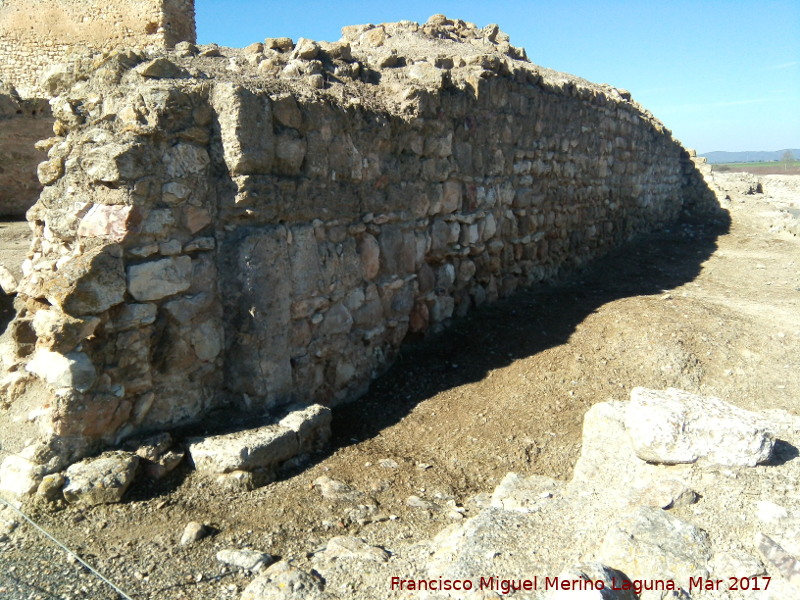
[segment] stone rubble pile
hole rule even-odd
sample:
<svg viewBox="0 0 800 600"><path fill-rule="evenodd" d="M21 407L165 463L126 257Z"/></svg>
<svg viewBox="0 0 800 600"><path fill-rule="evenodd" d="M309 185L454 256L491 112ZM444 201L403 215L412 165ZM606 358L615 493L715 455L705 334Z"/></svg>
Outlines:
<svg viewBox="0 0 800 600"><path fill-rule="evenodd" d="M63 499L68 503L89 506L121 502L126 492L140 475L158 480L179 466L187 453L196 471L215 477L218 485L239 490L251 490L270 482L278 469L289 461L301 462L313 454L325 449L330 437L331 411L327 407L314 405L306 407L291 406L276 423L253 429L186 440L186 451L168 434L162 433L140 441L132 440L126 444L131 450L108 451L97 457L85 459L71 465L62 473L45 474L46 467L40 465L30 456L10 456L0 465L0 492L16 497L29 495L44 502L57 502ZM202 523L188 523L180 544L187 545L202 538L207 533Z"/></svg>
<svg viewBox="0 0 800 600"><path fill-rule="evenodd" d="M386 539L386 549L368 546L362 540L334 538L305 565L275 565L259 576L242 596L243 600L297 597L270 587L271 570L301 569L308 578L313 570L326 584L314 586L313 597L367 599L386 593L393 578L441 585L445 582L471 581L473 590L445 592L395 587L391 597L442 599L449 598L480 599L511 597L526 600L588 599L605 600L723 599L776 600L797 597L800 548L800 461L797 450L800 439L800 417L781 411L747 412L716 398L702 397L674 389L660 391L636 388L629 403L613 401L597 404L585 415L582 453L571 481L563 482L540 476L508 474L474 517L456 522L429 541L405 547ZM714 459L697 451L686 462L676 463L672 456L646 461L637 455L646 449L659 453L663 440L643 427L655 412L663 416L663 429L675 433L669 439L681 449L705 450L709 439L720 439ZM706 419L694 411L704 405L720 419ZM754 464L752 448L767 448ZM573 587L592 581L594 588Z"/></svg>

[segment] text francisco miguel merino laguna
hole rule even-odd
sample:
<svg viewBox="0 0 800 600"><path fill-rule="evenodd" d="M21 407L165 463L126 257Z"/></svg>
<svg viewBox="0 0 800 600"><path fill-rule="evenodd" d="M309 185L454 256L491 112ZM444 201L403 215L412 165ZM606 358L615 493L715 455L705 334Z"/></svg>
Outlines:
<svg viewBox="0 0 800 600"><path fill-rule="evenodd" d="M638 594L644 591L677 591L681 589L681 585L670 579L636 580L611 578L611 582L587 579L569 579L557 577L543 577L535 576L530 579L502 579L496 576L480 577L477 582L471 579L447 579L443 578L421 579L404 579L400 577L391 577L390 586L391 591L452 591L490 590L507 594L514 591L553 590L631 590Z"/></svg>

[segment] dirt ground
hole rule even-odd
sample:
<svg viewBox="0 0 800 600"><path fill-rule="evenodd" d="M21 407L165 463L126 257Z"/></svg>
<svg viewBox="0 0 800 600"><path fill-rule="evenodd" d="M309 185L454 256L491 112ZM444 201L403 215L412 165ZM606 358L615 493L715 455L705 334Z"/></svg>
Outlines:
<svg viewBox="0 0 800 600"><path fill-rule="evenodd" d="M730 217L710 222L685 222L637 241L555 285L519 293L511 299L478 310L434 340L407 347L393 368L359 401L335 410L332 450L282 475L279 481L251 492L224 491L185 468L158 482L138 481L123 504L86 509L70 505L55 512L33 510L32 517L134 598L159 600L237 598L253 575L221 566L214 557L221 548L252 548L302 564L334 535L354 535L391 550L431 537L456 519L470 516L476 505L475 495L490 491L508 471L568 479L580 450L582 417L590 405L611 399L627 400L633 386L674 387L722 398L748 409L779 408L800 414L800 377L796 352L800 344L800 239L783 224L800 219L800 176L764 180L764 194L744 194L730 183ZM0 598L116 598L115 593L23 522L0 543ZM348 484L355 491L342 500L324 499L313 481L323 475ZM211 527L212 535L186 548L177 543L188 521L201 521Z"/></svg>

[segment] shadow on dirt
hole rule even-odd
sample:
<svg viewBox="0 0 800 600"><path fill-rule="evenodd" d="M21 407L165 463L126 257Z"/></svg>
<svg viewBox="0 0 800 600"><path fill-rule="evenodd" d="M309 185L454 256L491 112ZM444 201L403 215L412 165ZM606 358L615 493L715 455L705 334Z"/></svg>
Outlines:
<svg viewBox="0 0 800 600"><path fill-rule="evenodd" d="M624 297L661 294L695 279L700 272L703 264L717 248L716 239L730 230L730 217L726 212L712 219L680 221L670 228L637 239L573 273L560 282L517 292L513 297L476 309L442 333L424 342L406 345L388 372L375 381L366 395L354 402L337 408L334 412L334 447L339 448L371 438L401 420L420 402L445 390L483 379L489 371L507 366L515 360L533 355L566 342L581 322L602 305Z"/></svg>

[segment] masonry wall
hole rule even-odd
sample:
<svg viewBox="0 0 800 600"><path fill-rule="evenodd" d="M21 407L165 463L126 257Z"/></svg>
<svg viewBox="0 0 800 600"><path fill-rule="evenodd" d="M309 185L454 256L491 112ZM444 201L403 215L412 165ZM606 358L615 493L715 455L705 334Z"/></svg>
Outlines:
<svg viewBox="0 0 800 600"><path fill-rule="evenodd" d="M41 100L22 100L10 89L3 89L0 81L0 153L0 218L20 219L35 202L42 188L37 176L36 167L46 157L45 153L36 149L35 145L39 140L49 137L52 133L53 121L47 101Z"/></svg>
<svg viewBox="0 0 800 600"><path fill-rule="evenodd" d="M55 63L70 62L74 52L85 48L102 51L122 46L141 47L151 45L163 48L173 47L179 41L195 41L194 0L3 0L0 4L0 53L4 57L0 64L0 80L13 84L23 96L40 95L37 84L41 75Z"/></svg>
<svg viewBox="0 0 800 600"><path fill-rule="evenodd" d="M232 406L257 414L290 401L334 403L358 396L386 366L408 335L437 331L470 309L583 264L636 235L674 222L683 210L704 210L713 199L687 154L662 125L614 89L543 74L525 63L502 59L454 68L420 61L385 73L380 86L355 82L360 101L284 80L164 79L182 73L163 61L136 66L99 97L91 88L109 79L108 64L82 87L86 95L57 98L52 105L61 136L48 140L49 160L39 167L47 186L28 217L38 231L17 300L18 315L10 327L16 374L2 383L9 399L0 422L14 422L21 439L37 437L54 467L138 432L165 429L198 419L215 407ZM423 68L430 85L413 84ZM350 61L327 66L341 75ZM130 69L129 57L120 57L117 69ZM348 56L339 46L330 55Z"/></svg>

